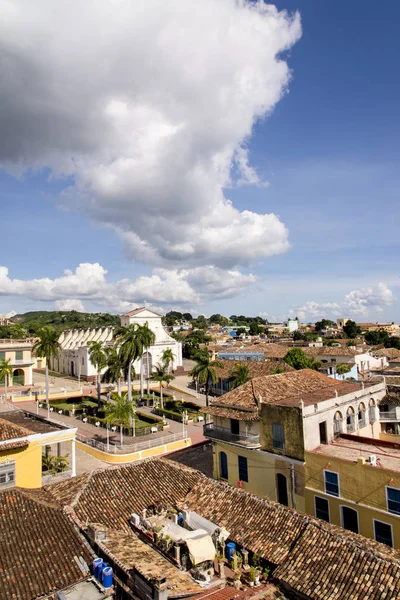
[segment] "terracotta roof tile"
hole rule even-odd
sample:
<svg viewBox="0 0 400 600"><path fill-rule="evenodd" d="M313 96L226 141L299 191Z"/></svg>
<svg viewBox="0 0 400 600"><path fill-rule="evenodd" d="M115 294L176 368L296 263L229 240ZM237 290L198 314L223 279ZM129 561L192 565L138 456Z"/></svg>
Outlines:
<svg viewBox="0 0 400 600"><path fill-rule="evenodd" d="M29 436L32 432L25 428L14 424L0 417L0 441L6 441L19 438L23 438Z"/></svg>
<svg viewBox="0 0 400 600"><path fill-rule="evenodd" d="M220 361L223 366L222 368L215 368L217 377L229 379L230 373L234 369L237 364L242 365L247 365L249 377L251 380L252 378L266 375L271 375L278 368L282 369L285 372L289 372L295 369L283 361L266 360L262 362L256 361L245 361L221 360Z"/></svg>
<svg viewBox="0 0 400 600"><path fill-rule="evenodd" d="M73 525L57 504L43 491L30 491L15 489L0 492L0 600L31 600L64 588L84 578L84 575L77 565L75 557L82 557L89 564L92 557Z"/></svg>

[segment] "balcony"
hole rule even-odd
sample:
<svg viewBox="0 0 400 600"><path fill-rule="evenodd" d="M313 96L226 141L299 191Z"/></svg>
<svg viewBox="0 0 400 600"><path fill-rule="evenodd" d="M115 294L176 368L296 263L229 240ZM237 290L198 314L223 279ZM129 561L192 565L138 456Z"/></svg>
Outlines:
<svg viewBox="0 0 400 600"><path fill-rule="evenodd" d="M400 421L400 419L396 410L390 410L388 411L380 411L379 414L379 418L381 422L391 422Z"/></svg>
<svg viewBox="0 0 400 600"><path fill-rule="evenodd" d="M11 365L16 367L21 366L30 366L34 364L35 362L35 360L31 359L11 359L10 363Z"/></svg>
<svg viewBox="0 0 400 600"><path fill-rule="evenodd" d="M260 436L241 433L233 434L228 428L218 427L212 423L204 424L203 430L204 436L208 438L235 444L252 449L260 448Z"/></svg>

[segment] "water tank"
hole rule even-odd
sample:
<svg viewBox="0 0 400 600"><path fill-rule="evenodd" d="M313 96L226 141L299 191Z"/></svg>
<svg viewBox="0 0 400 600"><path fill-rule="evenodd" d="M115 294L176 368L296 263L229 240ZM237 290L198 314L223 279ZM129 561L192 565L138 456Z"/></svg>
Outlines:
<svg viewBox="0 0 400 600"><path fill-rule="evenodd" d="M99 565L98 570L98 574L96 578L97 578L100 583L102 583L102 574L104 570L105 569L110 566L105 562L103 562Z"/></svg>
<svg viewBox="0 0 400 600"><path fill-rule="evenodd" d="M236 551L236 544L233 542L229 542L226 546L226 555L228 559L228 560L232 560L233 555Z"/></svg>
<svg viewBox="0 0 400 600"><path fill-rule="evenodd" d="M102 583L104 588L108 588L112 587L113 583L113 571L111 567L107 566L104 570L103 568L102 577Z"/></svg>
<svg viewBox="0 0 400 600"><path fill-rule="evenodd" d="M93 561L92 565L93 567L93 574L95 578L99 580L99 568L103 563L103 562L102 558L95 558Z"/></svg>

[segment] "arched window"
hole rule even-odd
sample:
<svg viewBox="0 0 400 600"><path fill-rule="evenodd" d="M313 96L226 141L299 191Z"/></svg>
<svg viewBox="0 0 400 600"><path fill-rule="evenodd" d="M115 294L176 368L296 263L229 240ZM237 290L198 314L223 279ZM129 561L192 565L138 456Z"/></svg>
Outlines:
<svg viewBox="0 0 400 600"><path fill-rule="evenodd" d="M337 410L334 416L334 425L333 423L334 431L334 435L337 436L341 434L343 430L343 417L341 412Z"/></svg>
<svg viewBox="0 0 400 600"><path fill-rule="evenodd" d="M369 401L369 419L370 423L372 423L376 421L376 403L374 399L372 397Z"/></svg>
<svg viewBox="0 0 400 600"><path fill-rule="evenodd" d="M151 375L152 371L152 356L150 352L145 352L142 356L144 377L147 378Z"/></svg>
<svg viewBox="0 0 400 600"><path fill-rule="evenodd" d="M219 455L220 463L220 477L224 479L228 479L228 468L227 457L226 453L222 451Z"/></svg>
<svg viewBox="0 0 400 600"><path fill-rule="evenodd" d="M355 431L355 413L353 408L349 407L347 410L346 419L346 429L347 433L351 433Z"/></svg>
<svg viewBox="0 0 400 600"><path fill-rule="evenodd" d="M365 406L363 402L362 401L359 405L358 410L358 428L362 428L366 426L366 413Z"/></svg>
<svg viewBox="0 0 400 600"><path fill-rule="evenodd" d="M24 371L23 369L15 369L13 372L13 385L24 385L24 380L25 376Z"/></svg>
<svg viewBox="0 0 400 600"><path fill-rule="evenodd" d="M276 475L277 487L277 498L278 502L286 506L288 506L288 498L287 485L287 481L285 476L279 473Z"/></svg>

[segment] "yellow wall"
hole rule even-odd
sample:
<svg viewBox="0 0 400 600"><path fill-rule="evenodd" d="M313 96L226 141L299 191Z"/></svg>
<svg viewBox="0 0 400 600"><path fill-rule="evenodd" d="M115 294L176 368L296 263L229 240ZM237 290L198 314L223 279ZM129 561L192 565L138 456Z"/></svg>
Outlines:
<svg viewBox="0 0 400 600"><path fill-rule="evenodd" d="M134 462L146 458L162 455L180 450L190 446L192 441L189 439L184 439L148 449L128 454L117 454L104 452L98 449L77 441L76 444L78 448L93 456L98 459L107 463L116 464L122 464Z"/></svg>
<svg viewBox="0 0 400 600"><path fill-rule="evenodd" d="M0 452L0 463L7 459L16 462L16 485L25 488L37 488L42 486L42 449L38 444L38 442L31 442L26 448L22 448Z"/></svg>
<svg viewBox="0 0 400 600"><path fill-rule="evenodd" d="M227 453L228 471L228 478L227 482L232 486L237 487L239 480L238 457L239 455L247 458L248 474L249 482L242 482L242 489L277 502L276 476L279 472L286 477L288 494L289 506L292 506L290 462L289 462L259 450L250 450L236 445L226 444L222 442L213 442L213 475L215 479L221 479L220 468L220 451ZM304 476L304 466L295 464L295 506L297 510L304 511L305 507L304 490L303 486Z"/></svg>
<svg viewBox="0 0 400 600"><path fill-rule="evenodd" d="M305 509L308 514L315 515L314 499L316 495L329 500L330 518L331 523L341 526L340 506L343 505L358 511L359 533L374 540L373 518L392 525L394 546L400 549L400 517L387 512L386 485L400 489L400 473L362 463L361 459L357 462L348 461L340 458L306 452L305 483ZM324 494L324 468L339 473L340 497Z"/></svg>

